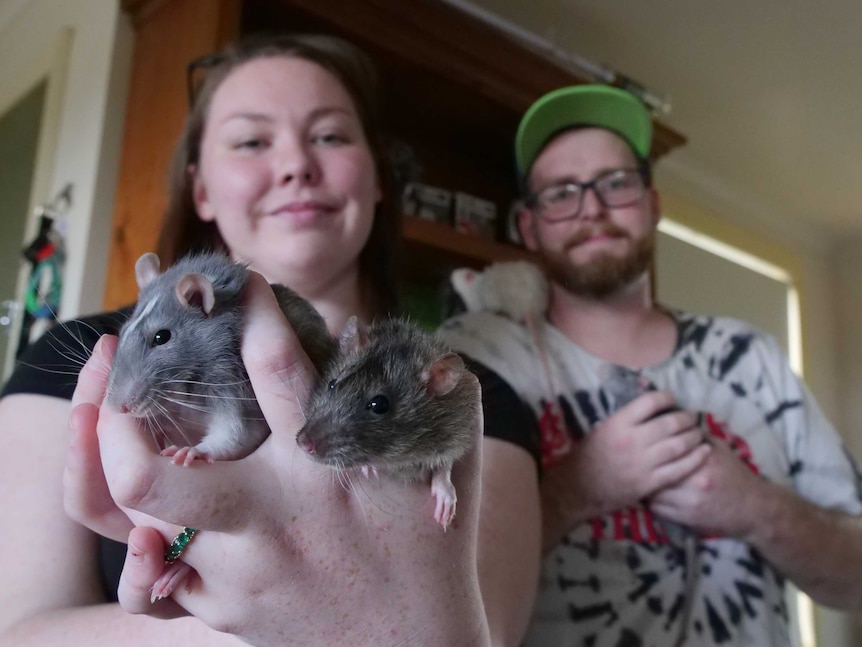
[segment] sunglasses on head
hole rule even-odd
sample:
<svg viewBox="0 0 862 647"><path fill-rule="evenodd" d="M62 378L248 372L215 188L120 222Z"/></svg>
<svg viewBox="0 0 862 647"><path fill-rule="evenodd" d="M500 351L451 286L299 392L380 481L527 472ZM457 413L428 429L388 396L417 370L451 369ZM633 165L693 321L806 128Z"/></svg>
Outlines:
<svg viewBox="0 0 862 647"><path fill-rule="evenodd" d="M226 58L220 54L208 54L195 59L188 63L187 68L187 90L189 109L193 107L198 92L206 75L206 71L222 62Z"/></svg>

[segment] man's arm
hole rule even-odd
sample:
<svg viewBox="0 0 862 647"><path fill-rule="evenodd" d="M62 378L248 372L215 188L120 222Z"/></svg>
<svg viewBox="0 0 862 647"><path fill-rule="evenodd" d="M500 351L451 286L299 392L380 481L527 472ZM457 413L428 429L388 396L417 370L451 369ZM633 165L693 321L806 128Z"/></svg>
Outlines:
<svg viewBox="0 0 862 647"><path fill-rule="evenodd" d="M592 498L586 488L577 486L577 474L582 471L580 467L583 457L583 447L579 444L558 463L545 468L540 492L542 511L542 553L546 554L554 548L572 528L589 519L601 515L603 511L599 502Z"/></svg>
<svg viewBox="0 0 862 647"><path fill-rule="evenodd" d="M676 486L658 494L650 501L653 512L674 521L686 524L703 532L738 538L756 549L776 568L819 603L844 609L861 609L862 603L862 517L825 509L807 501L788 488L771 482L754 473L737 458L726 444L716 438L713 451L700 470Z"/></svg>
<svg viewBox="0 0 862 647"><path fill-rule="evenodd" d="M862 517L822 508L803 499L790 490L767 481L763 486L764 491L760 514L761 519L743 539L756 548L779 570L818 603L847 610L858 610L862 608Z"/></svg>

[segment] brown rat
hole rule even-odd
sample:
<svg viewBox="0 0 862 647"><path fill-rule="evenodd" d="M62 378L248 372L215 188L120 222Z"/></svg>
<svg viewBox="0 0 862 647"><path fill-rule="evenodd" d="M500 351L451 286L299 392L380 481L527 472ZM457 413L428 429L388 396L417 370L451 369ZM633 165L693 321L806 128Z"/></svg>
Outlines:
<svg viewBox="0 0 862 647"><path fill-rule="evenodd" d="M456 494L450 478L453 463L464 455L472 446L474 402L470 390L456 388L466 370L463 360L438 338L401 319L389 319L364 328L352 317L341 337L341 351L311 394L306 423L297 435L297 442L313 459L338 469L361 468L364 472L382 470L413 481L431 478L432 494L436 499L435 519L446 528L455 516Z"/></svg>
<svg viewBox="0 0 862 647"><path fill-rule="evenodd" d="M243 320L242 293L250 276L247 267L218 254L201 254L185 257L160 275L158 256L144 253L135 266L140 293L134 312L121 330L107 390L107 403L146 422L165 453L188 466L197 456L210 461L238 459L253 451L270 432L258 405L240 355ZM285 286L272 285L279 304L317 370L321 374L338 349L336 340L328 333L324 320L307 301Z"/></svg>

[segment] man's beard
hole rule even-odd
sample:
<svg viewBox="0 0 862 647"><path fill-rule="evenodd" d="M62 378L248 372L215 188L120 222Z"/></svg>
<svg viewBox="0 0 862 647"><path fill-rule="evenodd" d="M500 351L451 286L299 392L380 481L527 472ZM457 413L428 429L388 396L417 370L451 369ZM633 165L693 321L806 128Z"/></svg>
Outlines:
<svg viewBox="0 0 862 647"><path fill-rule="evenodd" d="M612 224L608 224L598 228L582 229L566 242L562 250L553 252L543 248L539 250L545 271L549 279L573 294L593 298L601 298L611 295L639 278L649 268L653 258L655 243L655 230L652 231L642 238L634 240L634 247L624 257L617 257L610 254L602 254L586 263L578 266L573 264L567 255L570 250L598 232L611 237L630 238L626 231Z"/></svg>

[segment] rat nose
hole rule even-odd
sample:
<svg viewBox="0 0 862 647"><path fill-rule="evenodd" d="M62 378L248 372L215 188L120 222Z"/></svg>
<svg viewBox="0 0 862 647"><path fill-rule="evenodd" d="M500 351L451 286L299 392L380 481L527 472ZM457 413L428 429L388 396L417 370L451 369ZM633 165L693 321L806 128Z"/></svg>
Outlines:
<svg viewBox="0 0 862 647"><path fill-rule="evenodd" d="M308 434L305 430L301 430L296 437L296 441L300 448L304 450L307 454L315 454L315 447L314 443L311 439Z"/></svg>

